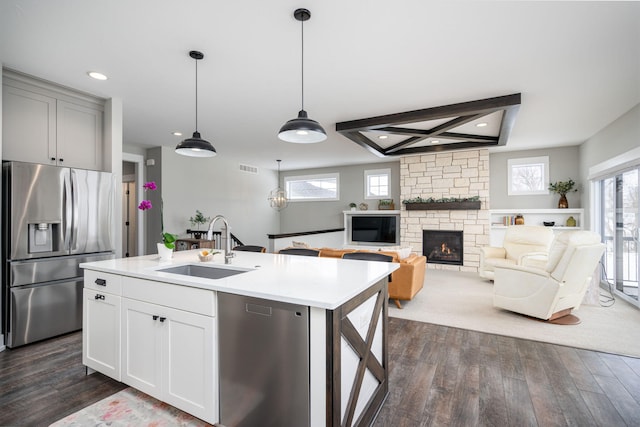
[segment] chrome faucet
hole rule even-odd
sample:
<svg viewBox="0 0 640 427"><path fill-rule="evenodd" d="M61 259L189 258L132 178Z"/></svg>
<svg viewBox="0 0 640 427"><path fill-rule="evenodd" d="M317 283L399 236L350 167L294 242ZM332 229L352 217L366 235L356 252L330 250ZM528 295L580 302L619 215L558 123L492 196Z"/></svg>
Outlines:
<svg viewBox="0 0 640 427"><path fill-rule="evenodd" d="M235 255L231 250L231 238L230 227L225 217L221 215L218 215L213 218L209 224L207 232L207 240L213 240L213 228L218 219L222 219L225 227L224 239L225 241L225 264L230 264L232 259Z"/></svg>

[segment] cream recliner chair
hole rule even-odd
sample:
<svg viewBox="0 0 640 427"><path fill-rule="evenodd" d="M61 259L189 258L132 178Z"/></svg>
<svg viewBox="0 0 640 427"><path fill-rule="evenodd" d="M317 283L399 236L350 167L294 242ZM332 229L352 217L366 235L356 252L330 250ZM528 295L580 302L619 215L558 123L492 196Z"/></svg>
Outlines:
<svg viewBox="0 0 640 427"><path fill-rule="evenodd" d="M569 315L572 309L579 309L590 282L605 249L598 234L590 231L566 231L557 235L552 244L546 269L541 269L522 266L506 266L496 267L495 272L493 302L494 306L541 319L551 321L559 319L553 323L573 324L581 322L574 316L564 317Z"/></svg>
<svg viewBox="0 0 640 427"><path fill-rule="evenodd" d="M549 248L554 237L554 233L551 227L518 225L516 226L510 226L507 230L504 238L503 247L483 247L480 251L480 260L479 275L484 278L494 280L494 269L499 266L520 265L525 265L538 266L543 269L546 264Z"/></svg>

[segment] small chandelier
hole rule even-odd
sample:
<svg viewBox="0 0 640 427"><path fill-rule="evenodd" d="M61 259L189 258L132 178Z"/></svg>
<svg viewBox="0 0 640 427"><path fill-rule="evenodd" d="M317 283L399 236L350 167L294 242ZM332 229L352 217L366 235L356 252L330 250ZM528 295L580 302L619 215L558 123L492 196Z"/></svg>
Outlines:
<svg viewBox="0 0 640 427"><path fill-rule="evenodd" d="M197 51L190 51L189 56L195 60L195 75L196 79L195 90L195 131L192 137L184 140L177 145L175 149L176 153L186 156L195 157L212 157L216 155L216 150L209 142L201 138L201 135L198 131L198 91L197 62L204 58L204 53Z"/></svg>
<svg viewBox="0 0 640 427"><path fill-rule="evenodd" d="M304 21L309 20L311 15L308 9L301 8L294 11L294 15L295 19L301 22L302 59L301 64L301 74L302 78L301 91L301 108L297 117L286 122L279 131L278 138L284 141L294 143L315 143L323 141L327 138L325 131L318 122L308 117L307 113L304 109Z"/></svg>
<svg viewBox="0 0 640 427"><path fill-rule="evenodd" d="M286 191L281 188L279 184L280 178L280 164L281 160L278 159L278 187L271 191L269 195L268 199L270 203L270 207L280 211L288 206L289 201L286 196Z"/></svg>

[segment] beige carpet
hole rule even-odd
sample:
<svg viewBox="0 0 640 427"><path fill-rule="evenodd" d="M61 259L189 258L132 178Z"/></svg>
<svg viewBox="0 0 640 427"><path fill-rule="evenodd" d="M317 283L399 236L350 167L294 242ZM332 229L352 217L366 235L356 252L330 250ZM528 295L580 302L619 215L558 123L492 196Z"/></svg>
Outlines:
<svg viewBox="0 0 640 427"><path fill-rule="evenodd" d="M623 300L617 298L612 307L602 307L598 305L582 305L579 310L573 312L583 321L580 325L567 326L548 324L507 311L494 308L492 304L492 283L478 277L477 273L458 272L427 269L424 287L413 300L403 303L404 309L397 309L393 304L389 304L389 316L460 328L569 346L635 357L640 357L640 311Z"/></svg>

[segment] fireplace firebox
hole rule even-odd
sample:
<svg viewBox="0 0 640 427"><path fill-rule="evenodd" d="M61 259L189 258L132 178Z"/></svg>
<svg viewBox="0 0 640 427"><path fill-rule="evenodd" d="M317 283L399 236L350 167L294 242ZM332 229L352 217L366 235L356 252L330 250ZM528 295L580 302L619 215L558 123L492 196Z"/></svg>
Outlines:
<svg viewBox="0 0 640 427"><path fill-rule="evenodd" d="M463 231L437 230L423 230L423 253L427 258L427 263L438 264L458 265L463 266Z"/></svg>

